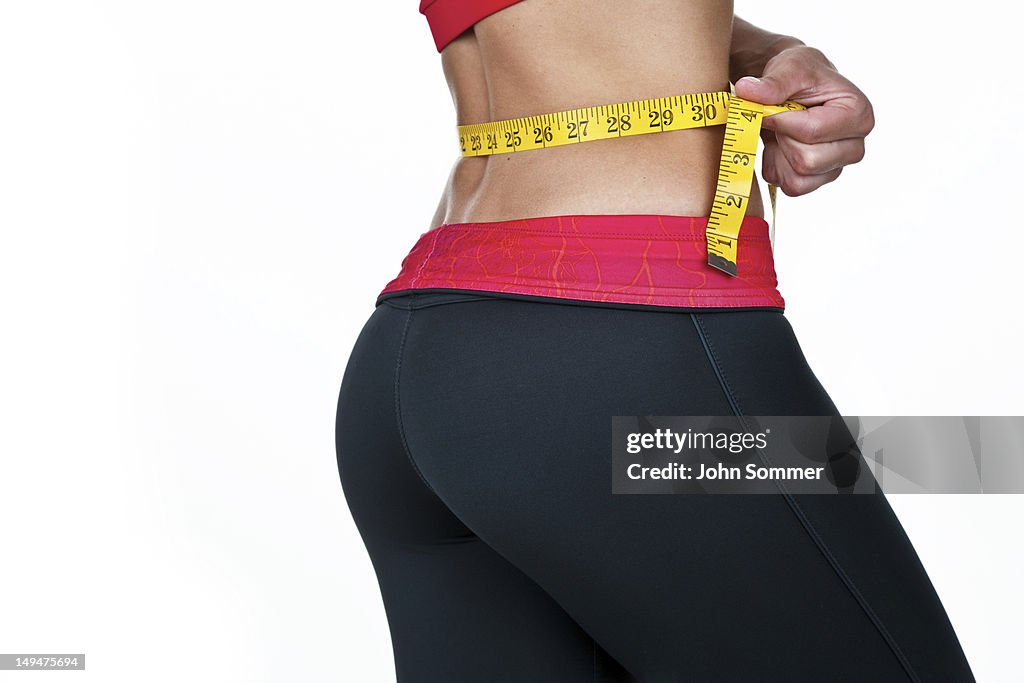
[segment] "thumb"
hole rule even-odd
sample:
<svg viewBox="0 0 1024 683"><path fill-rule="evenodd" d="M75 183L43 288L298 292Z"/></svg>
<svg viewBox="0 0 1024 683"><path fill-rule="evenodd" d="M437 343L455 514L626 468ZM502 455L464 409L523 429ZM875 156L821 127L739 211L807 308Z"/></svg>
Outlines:
<svg viewBox="0 0 1024 683"><path fill-rule="evenodd" d="M779 76L773 74L760 77L746 76L736 82L734 88L738 97L763 104L782 104L791 95L789 84L784 82Z"/></svg>

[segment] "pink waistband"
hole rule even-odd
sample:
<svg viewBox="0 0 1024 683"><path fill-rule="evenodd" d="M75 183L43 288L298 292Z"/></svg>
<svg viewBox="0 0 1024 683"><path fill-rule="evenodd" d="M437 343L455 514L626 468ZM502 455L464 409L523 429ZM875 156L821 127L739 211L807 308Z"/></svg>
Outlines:
<svg viewBox="0 0 1024 683"><path fill-rule="evenodd" d="M727 275L707 265L706 217L640 214L636 215L577 215L537 217L515 220L440 225L422 234L402 263L400 274L385 286L379 296L401 291L423 289L448 289L471 290L605 302L694 308L785 307L778 290L767 223L763 218L747 216L742 223L738 245L737 277Z"/></svg>

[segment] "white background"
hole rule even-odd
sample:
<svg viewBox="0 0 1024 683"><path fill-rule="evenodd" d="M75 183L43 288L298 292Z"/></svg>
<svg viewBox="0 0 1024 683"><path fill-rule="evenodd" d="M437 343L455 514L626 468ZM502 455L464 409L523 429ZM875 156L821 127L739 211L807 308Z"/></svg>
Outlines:
<svg viewBox="0 0 1024 683"><path fill-rule="evenodd" d="M0 463L0 652L87 652L86 673L0 673L0 680L175 681L392 681L394 674L386 621L372 569L342 498L334 455L335 400L348 353L376 295L429 222L455 154L453 110L427 26L413 2L5 0L0 6ZM737 1L737 15L821 48L872 100L878 117L865 160L811 196L779 199L778 265L789 316L812 366L844 413L870 415L1023 414L1019 263L1024 247L1019 210L1022 90L1015 81L1019 30L996 3L975 2L946 14L933 3L864 2L842 6L806 0L762 2ZM922 557L980 681L1018 681L1024 551L1018 525L1024 506L1019 496L902 496L891 500ZM378 123L397 123L399 111L379 99L398 93L416 108L415 149L349 133L360 103L368 102Z"/></svg>

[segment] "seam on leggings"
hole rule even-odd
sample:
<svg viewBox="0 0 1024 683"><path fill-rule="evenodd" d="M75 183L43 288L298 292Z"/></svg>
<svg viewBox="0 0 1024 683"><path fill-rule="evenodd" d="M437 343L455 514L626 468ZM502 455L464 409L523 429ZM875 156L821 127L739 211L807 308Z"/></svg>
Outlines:
<svg viewBox="0 0 1024 683"><path fill-rule="evenodd" d="M436 492L427 481L413 459L408 444L403 423L400 396L401 369L403 361L406 341L413 314L413 308L408 310L401 335L394 375L394 402L399 435L403 450L410 465L421 481L432 494L437 496Z"/></svg>
<svg viewBox="0 0 1024 683"><path fill-rule="evenodd" d="M379 305L386 305L395 310L407 311L412 310L407 306L402 306L389 300L382 300Z"/></svg>
<svg viewBox="0 0 1024 683"><path fill-rule="evenodd" d="M502 299L496 297L464 294L459 297L451 296L442 300L430 301L418 304L414 301L405 306L388 299L380 300L380 305L387 305L394 309L406 311L411 310L417 310L449 304L482 301L501 301Z"/></svg>
<svg viewBox="0 0 1024 683"><path fill-rule="evenodd" d="M781 482L775 481L776 485L783 497L810 537L876 628L900 663L908 677L915 683L920 683L920 679L896 641L836 558L792 494L787 491ZM730 385L705 327L698 314L690 314L707 357L733 411L745 429L750 428L740 407L738 399ZM761 449L757 449L759 455L766 466L771 466L771 461Z"/></svg>

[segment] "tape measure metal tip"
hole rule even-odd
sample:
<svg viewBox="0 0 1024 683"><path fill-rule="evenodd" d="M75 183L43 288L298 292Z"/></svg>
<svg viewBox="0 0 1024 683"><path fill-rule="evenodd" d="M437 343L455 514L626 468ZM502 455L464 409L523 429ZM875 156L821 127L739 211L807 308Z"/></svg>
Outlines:
<svg viewBox="0 0 1024 683"><path fill-rule="evenodd" d="M710 253L708 255L708 265L713 267L731 276L737 276L737 267L736 263L729 261L718 254Z"/></svg>

